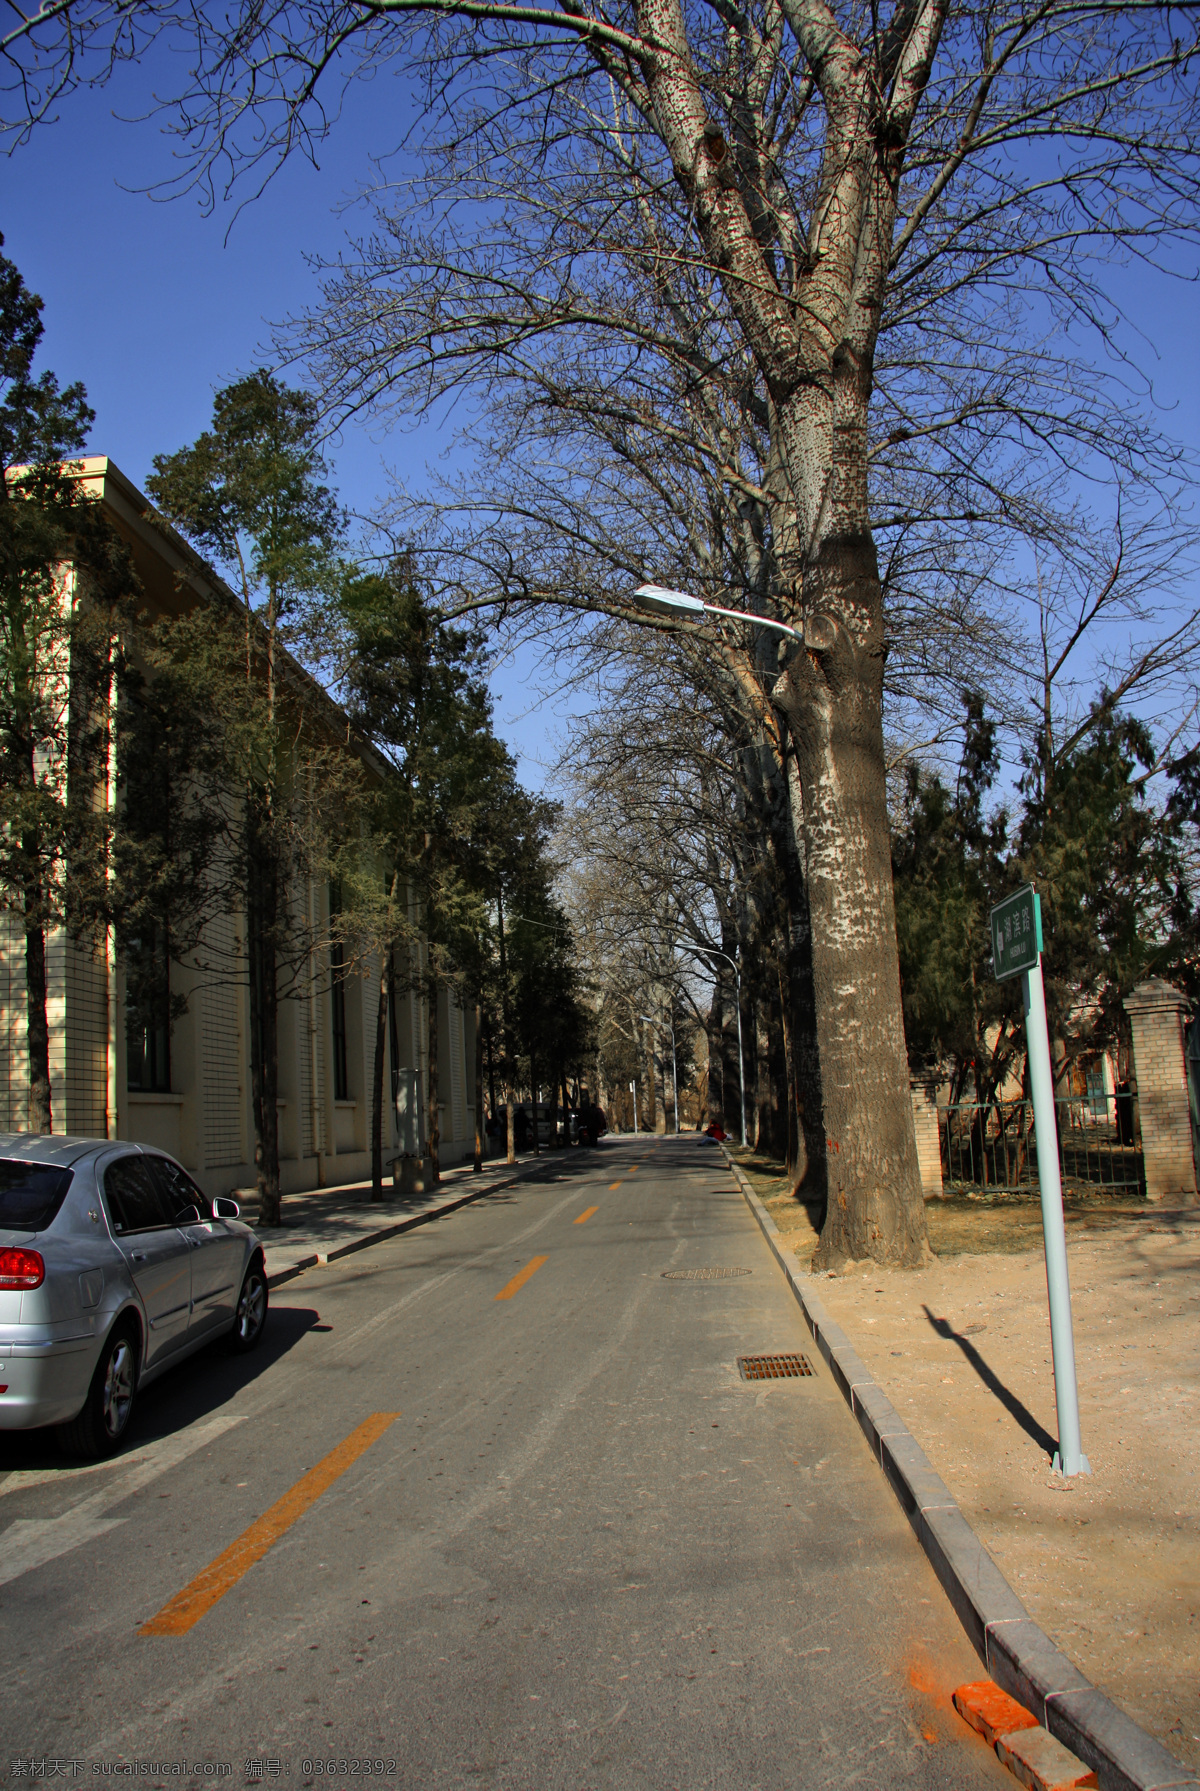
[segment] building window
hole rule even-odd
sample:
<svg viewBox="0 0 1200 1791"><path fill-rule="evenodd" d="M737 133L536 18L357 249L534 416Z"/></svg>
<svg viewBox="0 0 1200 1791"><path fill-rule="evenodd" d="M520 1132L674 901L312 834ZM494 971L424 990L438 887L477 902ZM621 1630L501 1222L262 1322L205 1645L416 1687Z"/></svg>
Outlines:
<svg viewBox="0 0 1200 1791"><path fill-rule="evenodd" d="M171 1027L169 961L165 928L155 925L146 938L130 947L126 967L127 1088L132 1092L170 1093L170 1041Z"/></svg>
<svg viewBox="0 0 1200 1791"><path fill-rule="evenodd" d="M333 1080L335 1100L348 1100L347 1041L345 986L346 973L343 943L339 931L339 920L341 913L340 889L335 884L330 886L330 919L331 937L330 952Z"/></svg>

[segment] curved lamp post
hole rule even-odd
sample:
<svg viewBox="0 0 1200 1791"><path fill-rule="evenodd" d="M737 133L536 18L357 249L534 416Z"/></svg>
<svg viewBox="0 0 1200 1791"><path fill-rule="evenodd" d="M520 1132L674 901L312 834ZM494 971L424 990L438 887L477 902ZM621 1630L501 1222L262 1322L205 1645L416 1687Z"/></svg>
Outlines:
<svg viewBox="0 0 1200 1791"><path fill-rule="evenodd" d="M791 625L746 611L730 609L708 603L690 594L649 583L645 583L634 591L633 598L638 607L649 613L660 615L673 619L697 621L707 614L722 616L743 621L780 633L797 641L803 641L803 634Z"/></svg>
<svg viewBox="0 0 1200 1791"><path fill-rule="evenodd" d="M747 1136L741 1004L741 975L737 961L727 953L708 946L698 947L687 941L676 939L674 945L697 956L706 955L720 957L732 966L735 973L737 993L736 1005L739 1052L738 1058L741 1116L741 1140L743 1149L747 1148Z"/></svg>

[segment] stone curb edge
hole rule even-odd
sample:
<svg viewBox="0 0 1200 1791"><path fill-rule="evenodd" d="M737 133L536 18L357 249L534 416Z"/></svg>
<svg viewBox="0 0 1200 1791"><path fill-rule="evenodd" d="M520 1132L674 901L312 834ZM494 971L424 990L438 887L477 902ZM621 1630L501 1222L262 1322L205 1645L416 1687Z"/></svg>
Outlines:
<svg viewBox="0 0 1200 1791"><path fill-rule="evenodd" d="M267 1277L268 1287L273 1289L286 1283L312 1268L328 1264L443 1216L520 1181L534 1165L522 1165L517 1172L423 1211L417 1214L364 1235L326 1252L315 1252ZM267 1246L262 1236L256 1233L265 1250Z"/></svg>
<svg viewBox="0 0 1200 1791"><path fill-rule="evenodd" d="M747 1203L790 1286L821 1355L855 1417L971 1641L993 1680L1025 1707L1052 1734L1096 1772L1102 1791L1157 1791L1200 1786L1200 1779L1094 1686L1072 1664L1035 1623L961 1513L953 1497L840 1328L829 1317L794 1254L782 1246L778 1229L724 1144L722 1152Z"/></svg>

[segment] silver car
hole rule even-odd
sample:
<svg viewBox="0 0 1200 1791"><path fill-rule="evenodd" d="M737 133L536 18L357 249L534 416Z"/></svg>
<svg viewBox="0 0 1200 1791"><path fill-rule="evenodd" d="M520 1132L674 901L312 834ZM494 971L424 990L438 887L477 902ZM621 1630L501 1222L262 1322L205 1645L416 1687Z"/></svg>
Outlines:
<svg viewBox="0 0 1200 1791"><path fill-rule="evenodd" d="M58 1136L0 1135L0 1431L55 1425L68 1453L97 1457L114 1451L128 1427L137 1389L209 1341L227 1332L235 1351L249 1351L262 1339L269 1297L262 1248L231 1198L208 1200L175 1159L152 1149L127 1143Z"/></svg>

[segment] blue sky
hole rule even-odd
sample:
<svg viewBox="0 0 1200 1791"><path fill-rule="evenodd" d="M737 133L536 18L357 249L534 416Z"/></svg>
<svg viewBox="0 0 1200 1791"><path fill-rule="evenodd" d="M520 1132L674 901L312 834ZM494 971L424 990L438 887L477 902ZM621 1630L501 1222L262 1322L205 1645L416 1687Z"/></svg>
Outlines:
<svg viewBox="0 0 1200 1791"><path fill-rule="evenodd" d="M228 205L205 218L194 194L156 204L141 189L171 174L171 144L154 120L130 124L119 117L144 109L154 70L125 68L109 89L69 97L59 117L0 166L0 223L7 253L45 302L46 333L40 365L52 367L63 381L83 378L97 414L91 450L109 454L135 482L144 483L153 455L190 442L209 421L213 391L270 356L271 324L314 303L318 286L305 254L334 255L356 222L341 207L372 174L371 156L392 151L409 121L404 84L386 74L354 88L345 115L322 150L319 169L297 157L238 217ZM1158 401L1168 408L1170 429L1200 453L1200 311L1196 286L1145 273L1114 270L1112 279L1147 340L1133 343L1138 360L1154 375ZM412 487L448 448L449 436L428 422L406 432L353 425L332 451L335 482L345 502L361 513L369 512L387 491L390 466ZM498 726L520 757L526 782L541 783L539 760L554 756L551 736L568 713L540 700L524 665L501 666L495 677Z"/></svg>

